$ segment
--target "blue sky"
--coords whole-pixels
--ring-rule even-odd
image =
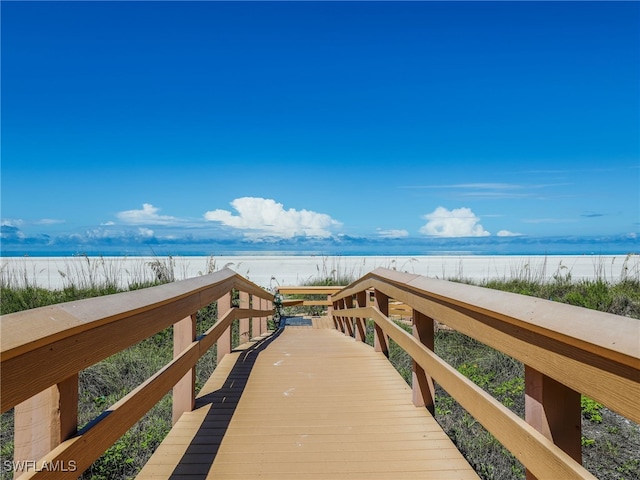
[[[640,3],[630,2],[2,2],[2,248],[5,253],[60,249],[97,252],[163,245],[203,250],[221,245],[288,246],[307,245],[340,253],[342,244],[370,244],[400,252],[411,245],[519,242],[550,245],[559,238],[621,239],[625,248],[637,248],[640,225]]]

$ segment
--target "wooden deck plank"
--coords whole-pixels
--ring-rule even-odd
[[[258,478],[286,480],[341,478],[374,480],[378,478],[410,479],[478,479],[476,474],[426,409],[413,406],[410,388],[382,355],[334,330],[308,327],[288,328],[267,347],[255,352],[234,352],[205,385],[197,401],[198,409],[183,416],[138,476],[142,479],[169,478],[174,479],[239,479]]]

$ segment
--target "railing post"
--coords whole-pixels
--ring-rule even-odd
[[[525,420],[537,430],[559,447],[578,463],[582,464],[581,439],[581,394],[530,367],[525,364]],[[526,475],[527,480],[536,480],[535,476],[527,470]]]
[[[433,416],[435,413],[435,391],[433,381],[430,375],[428,375],[422,367],[414,360],[412,372],[412,385],[413,401],[415,406],[424,406]],[[433,319],[413,309],[413,336],[417,338],[424,346],[432,351],[434,350],[434,323]]]
[[[388,338],[379,325],[375,322],[374,347],[375,352],[381,352],[388,357],[389,353]],[[383,315],[388,316],[388,311],[389,297],[383,293],[375,289],[374,294],[375,301],[379,310]]]
[[[172,416],[172,424],[175,424],[183,414],[188,411],[192,411],[195,405],[195,386],[196,372],[194,367],[173,387]],[[173,329],[174,344],[173,351],[174,358],[180,355],[196,338],[196,315],[194,314],[174,324]]]
[[[260,336],[260,317],[251,317],[251,338],[256,338]],[[251,308],[256,310],[260,309],[261,304],[260,303],[260,298],[252,294],[251,299]]]
[[[350,337],[354,337],[354,334],[353,321],[352,317],[346,316],[345,315],[344,320],[346,326],[347,332]],[[353,307],[353,297],[349,296],[344,298],[344,307],[348,309]]]
[[[357,341],[366,342],[366,319],[362,318],[356,318],[355,323],[355,338]],[[363,308],[367,306],[367,291],[363,291],[356,294],[356,301],[359,308]]]
[[[332,318],[334,325],[335,330],[339,330],[339,326],[338,317],[335,313],[339,311],[340,306],[340,302],[338,301],[334,301],[333,303],[333,307]]]
[[[337,306],[339,315],[337,316],[336,317],[336,322],[337,330],[341,332],[342,333],[344,333],[344,318],[342,314],[342,310],[345,308],[344,299],[341,299],[337,301]]]
[[[327,300],[329,303],[328,307],[327,308],[327,316],[331,318],[333,315],[333,304],[332,297],[329,293],[329,295],[327,295]]]
[[[271,313],[267,316],[267,323],[266,328],[268,331],[268,323],[270,320],[273,321],[273,301],[269,299],[267,299],[267,311],[268,309]]]
[[[230,325],[219,338],[217,342],[217,362],[219,363],[225,355],[231,352],[231,327]],[[231,292],[228,292],[217,300],[217,317],[219,321],[231,308]]]
[[[267,332],[267,316],[261,316],[260,319],[260,330],[261,334],[263,334]],[[261,298],[260,300],[261,310],[267,310],[268,306],[268,302],[267,299],[263,299]]]
[[[16,406],[14,413],[14,462],[24,461],[25,469],[15,471],[15,478],[34,465],[30,462],[38,460],[76,433],[77,429],[78,389],[78,373],[45,390]]]
[[[239,344],[243,344],[249,341],[250,333],[249,317],[245,318],[241,318],[239,321]],[[239,308],[244,309],[249,309],[249,293],[240,291],[239,296]]]

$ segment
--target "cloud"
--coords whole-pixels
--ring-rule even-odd
[[[244,236],[256,238],[267,236],[283,238],[290,238],[299,236],[314,237],[328,237],[332,235],[331,229],[342,225],[328,215],[307,210],[285,209],[282,204],[270,199],[251,197],[243,197],[232,200],[231,205],[239,215],[233,215],[230,211],[219,209],[206,212],[203,217],[209,221],[219,222],[226,226],[246,231]]]
[[[408,237],[410,233],[406,230],[398,229],[385,230],[377,229],[378,236],[384,238],[401,238]]]
[[[539,191],[557,187],[564,187],[571,184],[567,183],[535,184],[517,184],[505,183],[488,182],[484,183],[471,183],[449,184],[421,185],[405,186],[400,188],[412,189],[447,190],[449,195],[458,198],[471,199],[469,198],[490,199],[517,199],[534,198],[539,199],[565,197],[566,195],[559,195],[541,194]]]
[[[46,219],[41,219],[35,222],[35,224],[40,225],[51,225],[65,223],[65,220],[56,219],[52,219],[44,218]]]
[[[20,230],[17,226],[12,225],[8,223],[3,223],[0,226],[0,238],[3,240],[18,239],[22,239],[26,237]]]
[[[513,232],[506,230],[499,230],[496,235],[499,237],[513,237],[520,236],[523,234]]]
[[[522,219],[522,222],[526,223],[537,224],[556,224],[573,223],[577,221],[576,219],[548,218],[539,218],[535,219]]]
[[[497,183],[467,183],[463,184],[449,184],[445,185],[441,184],[407,186],[401,188],[414,189],[483,189],[506,190],[521,189],[525,187],[519,184]]]
[[[451,210],[451,211],[443,207],[438,207],[431,213],[422,217],[428,221],[424,226],[419,229],[420,233],[431,236],[442,237],[479,237],[491,235],[479,223],[479,219],[470,209],[465,207]]]
[[[0,224],[3,226],[19,227],[23,225],[25,222],[21,219],[6,219],[6,218],[1,220]]]
[[[179,221],[176,217],[161,215],[157,215],[160,209],[150,204],[144,203],[142,210],[131,210],[120,212],[116,216],[125,223],[137,225],[166,225],[175,223]]]

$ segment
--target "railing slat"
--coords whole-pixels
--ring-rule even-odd
[[[230,324],[221,334],[217,342],[217,362],[220,363],[225,355],[231,352],[232,346],[231,328]],[[228,292],[217,300],[217,310],[219,318],[223,317],[231,310],[231,292]]]
[[[172,416],[172,424],[175,424],[185,412],[193,410],[195,403],[195,388],[196,372],[194,366],[173,387]],[[175,359],[196,340],[196,315],[194,314],[174,324],[173,329],[173,355]]]

